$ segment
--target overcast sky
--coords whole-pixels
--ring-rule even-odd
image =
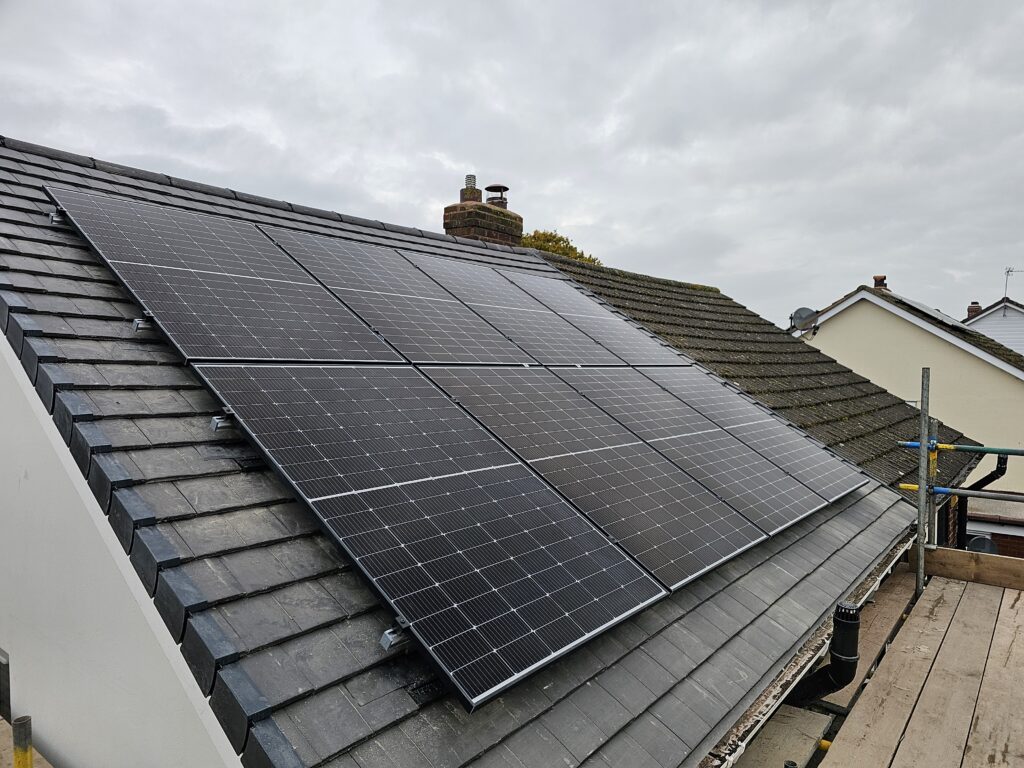
[[[456,200],[465,172],[510,185],[510,207],[524,215],[527,229],[557,229],[610,266],[712,285],[780,324],[796,306],[822,307],[876,273],[887,273],[891,288],[961,318],[970,299],[987,304],[1002,295],[1004,266],[1024,266],[1024,8],[1019,2],[666,3],[457,2],[53,2],[0,0],[0,134],[278,198],[439,231],[442,207]],[[1011,279],[1010,295],[1024,296],[1023,274]]]

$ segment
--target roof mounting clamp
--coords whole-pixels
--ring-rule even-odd
[[[229,413],[222,415],[216,415],[212,417],[210,425],[212,430],[216,432],[225,429],[234,428],[235,424],[234,417]]]
[[[386,651],[396,650],[406,645],[410,640],[409,635],[399,622],[396,625],[384,631],[380,639],[380,645]]]
[[[140,333],[152,330],[153,326],[151,320],[144,318],[137,318],[132,321],[132,329],[133,333]]]
[[[63,212],[59,207],[55,211],[50,213],[49,218],[50,223],[56,225],[62,225],[66,221],[64,217]]]

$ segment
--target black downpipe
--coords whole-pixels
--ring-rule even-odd
[[[968,497],[959,497],[957,501],[957,536],[956,547],[960,549],[966,549],[968,540],[967,532],[968,514]],[[967,488],[971,490],[982,490],[996,480],[1004,476],[1007,470],[1008,460],[1008,455],[998,455],[996,468]]]
[[[956,548],[961,549],[966,549],[968,542],[967,526],[969,509],[968,511],[969,497],[957,497],[957,509],[956,525],[957,529],[956,534]]]
[[[800,706],[808,704],[843,688],[854,680],[859,660],[858,648],[860,620],[859,618],[860,608],[852,603],[840,602],[835,609],[833,619],[833,634],[829,649],[829,662],[816,670],[799,682],[785,700],[788,705]]]

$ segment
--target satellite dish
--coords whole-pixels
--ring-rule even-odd
[[[990,537],[982,536],[974,536],[968,541],[967,550],[969,551],[993,554],[998,554],[996,545]]]
[[[791,326],[796,329],[803,331],[812,328],[816,323],[820,314],[816,311],[806,307],[800,307],[790,317]]]

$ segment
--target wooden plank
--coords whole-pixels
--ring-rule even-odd
[[[888,766],[898,746],[899,741],[965,588],[965,583],[936,578],[932,580],[920,598],[838,733],[822,764],[823,768],[855,768]]]
[[[743,753],[735,768],[761,768],[765,766],[783,766],[787,760],[792,760],[800,768],[805,768],[817,750],[820,740],[831,723],[831,716],[782,704],[772,716]]]
[[[1004,590],[990,585],[968,583],[906,729],[891,768],[960,768],[983,675]]]
[[[859,647],[860,659],[854,680],[844,688],[822,699],[839,707],[848,708],[894,630],[901,621],[914,595],[916,577],[907,564],[900,564],[879,588],[874,597],[874,601],[865,605],[860,614],[860,628]]]
[[[1016,590],[1024,590],[1024,558],[1009,557],[992,554],[945,548],[938,548],[925,551],[925,572],[929,575],[941,576],[946,578],[985,584]],[[917,555],[912,549],[912,563]]]
[[[1020,591],[1005,590],[989,653],[962,765],[965,768],[989,768],[993,766],[1024,766],[1024,731],[1020,724],[1021,692],[1024,688],[1024,643],[1018,641],[1024,622],[1024,600]]]

